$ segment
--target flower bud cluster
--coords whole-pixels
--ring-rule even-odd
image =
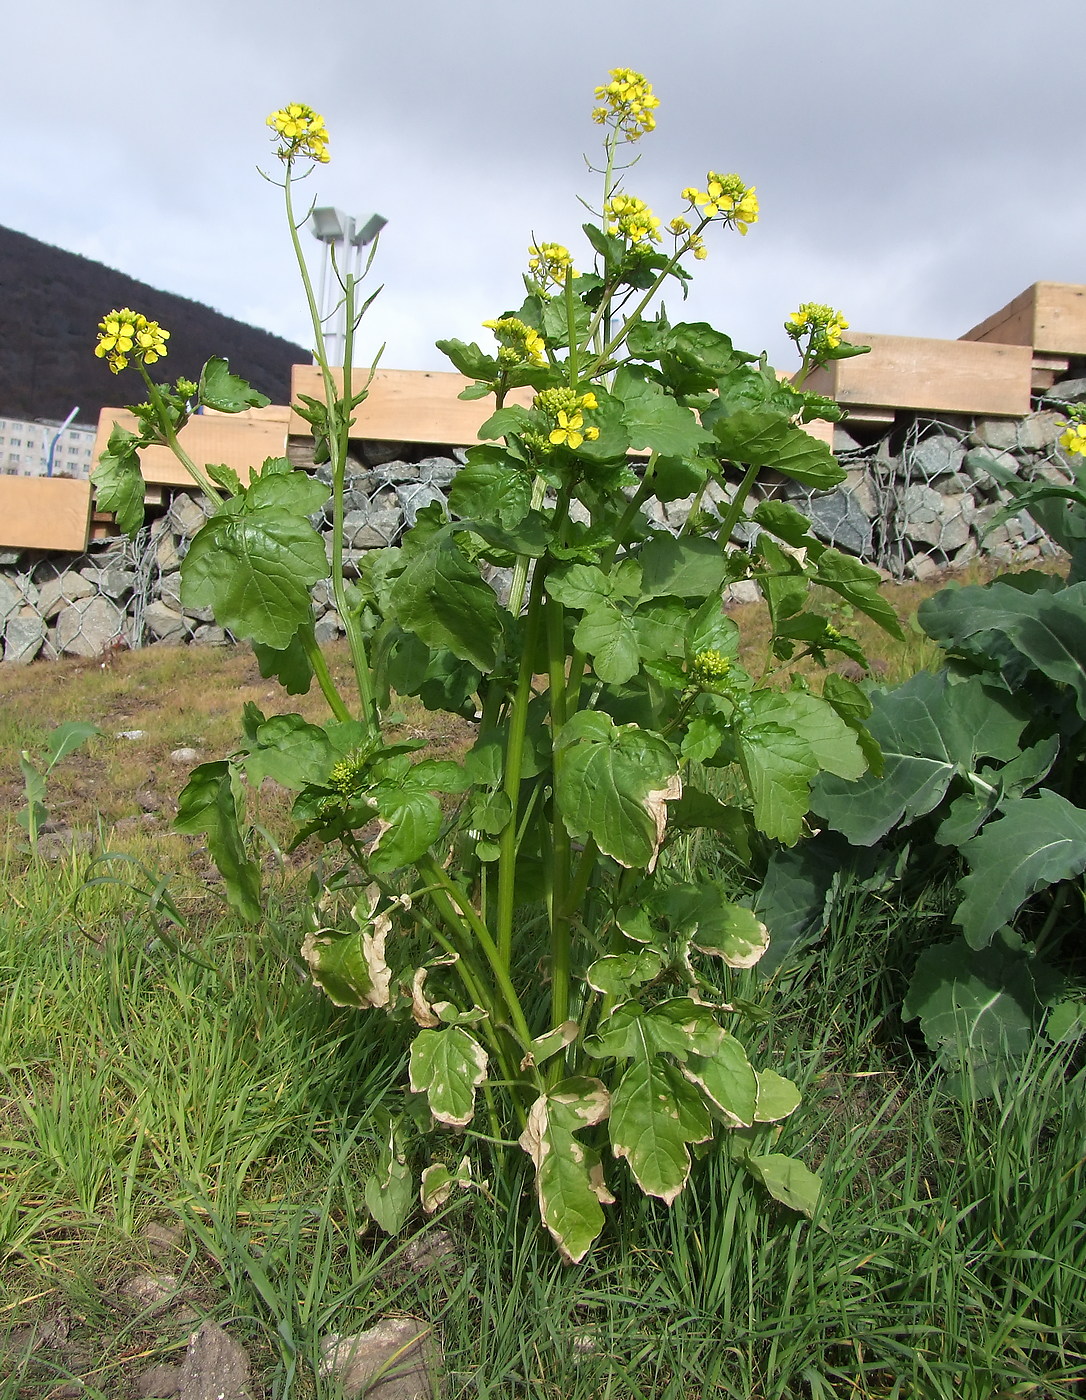
[[[707,257],[707,250],[701,237],[697,233],[693,232],[690,223],[683,216],[677,216],[669,222],[669,231],[674,235],[677,245],[682,244],[682,251],[691,251],[696,259],[703,260]]]
[[[593,110],[592,117],[597,124],[609,124],[630,143],[655,128],[654,110],[659,106],[659,99],[654,96],[652,86],[642,75],[629,68],[610,69],[610,82],[595,89],[595,98],[602,104]]]
[[[159,324],[128,308],[123,308],[109,312],[99,324],[99,334],[94,353],[97,357],[106,359],[112,372],[118,374],[128,366],[130,357],[146,365],[152,365],[167,354],[166,341],[171,333],[162,329]]]
[[[517,365],[530,364],[545,365],[545,344],[541,334],[516,317],[505,317],[500,319],[484,321],[481,325],[493,331],[500,347],[497,358],[501,367],[507,369]]]
[[[750,225],[758,221],[759,208],[754,185],[749,188],[737,174],[725,174],[709,171],[706,177],[706,187],[703,191],[692,186],[682,190],[682,197],[706,219],[719,219],[722,223],[734,227],[744,236]]]
[[[529,269],[545,287],[549,282],[559,287],[564,287],[568,277],[575,275],[572,257],[568,249],[563,245],[552,242],[542,242],[538,245],[531,245],[528,250],[530,255]]]
[[[282,142],[276,153],[281,160],[288,163],[299,157],[307,157],[319,163],[327,163],[330,158],[327,146],[329,138],[323,117],[305,104],[293,103],[270,114],[266,124],[273,129]]]
[[[688,674],[688,683],[693,688],[704,691],[715,689],[726,680],[731,668],[730,660],[719,652],[714,650],[705,650],[696,654],[691,662]]]

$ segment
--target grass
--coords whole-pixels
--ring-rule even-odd
[[[671,1211],[631,1190],[622,1168],[609,1171],[618,1201],[599,1247],[579,1269],[563,1268],[523,1198],[528,1161],[504,1179],[489,1165],[490,1191],[454,1197],[438,1217],[389,1240],[371,1227],[361,1200],[389,1090],[403,1081],[406,1036],[380,1016],[339,1011],[310,987],[297,953],[305,925],[297,894],[312,854],[272,875],[268,918],[255,932],[223,916],[198,845],[164,830],[186,767],[169,765],[169,747],[189,743],[211,759],[234,747],[241,699],[287,709],[242,653],[151,650],[100,664],[79,662],[1,671],[3,744],[25,748],[67,718],[95,719],[106,735],[57,767],[48,802],[66,824],[101,825],[103,840],[134,858],[95,863],[80,853],[30,863],[13,842],[0,863],[0,1378],[0,1400],[57,1397],[78,1378],[87,1400],[128,1400],[149,1365],[178,1360],[197,1317],[217,1317],[248,1346],[268,1400],[333,1400],[319,1366],[321,1339],[360,1330],[397,1311],[426,1319],[443,1346],[449,1399],[659,1400],[1028,1396],[1066,1400],[1086,1393],[1086,1071],[1073,1048],[1038,1044],[1015,1082],[986,1099],[957,1099],[896,1017],[911,943],[928,935],[912,911],[841,898],[827,939],[780,968],[771,984],[740,973],[721,991],[765,1008],[746,1031],[754,1058],[798,1079],[805,1101],[782,1128],[779,1147],[822,1171],[824,1199],[811,1223],[769,1203],[725,1154],[696,1161],[691,1186]],[[406,708],[403,725],[454,753],[467,732],[445,718]],[[889,680],[926,660],[922,639],[907,627],[907,645],[880,653]],[[151,768],[163,803],[153,821],[108,828],[133,816]],[[170,871],[179,917],[147,903],[158,882],[139,865]],[[0,808],[10,817],[21,798],[9,748]],[[136,1274],[152,1273],[163,1297],[139,1302],[126,1290]],[[281,794],[262,792],[262,816],[274,826]],[[114,740],[121,727],[147,729],[147,741]],[[924,591],[916,585],[899,605],[906,618]],[[714,855],[705,845],[689,854],[701,869]]]

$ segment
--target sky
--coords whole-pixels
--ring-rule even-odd
[[[599,153],[601,130],[590,121],[594,89],[616,65],[643,71],[660,99],[656,131],[637,144],[640,161],[625,183],[666,221],[684,209],[680,189],[703,183],[707,169],[738,173],[758,190],[762,216],[746,238],[714,227],[687,304],[668,294],[670,319],[706,320],[783,369],[796,362],[781,323],[802,300],[840,307],[854,331],[956,338],[1038,280],[1086,283],[1086,182],[1081,179],[1084,115],[1079,64],[1086,34],[1084,0],[779,0],[769,3],[566,0],[408,0],[379,5],[372,0],[188,0],[182,8],[131,0],[51,0],[50,4],[4,6],[2,27],[9,134],[0,223],[309,346],[313,342],[278,189],[257,172],[279,175],[266,114],[290,101],[304,101],[325,115],[332,157],[303,187],[318,204],[388,218],[370,276],[382,289],[360,330],[360,362],[384,345],[385,368],[449,369],[435,339],[489,340],[479,323],[518,306],[532,238],[567,243],[581,267],[589,261],[580,227],[600,185],[582,157]],[[316,269],[322,247],[302,231]]]

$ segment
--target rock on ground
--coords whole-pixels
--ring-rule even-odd
[[[348,1400],[435,1400],[441,1389],[437,1377],[440,1355],[430,1326],[415,1319],[406,1317],[389,1317],[365,1332],[348,1336],[331,1335],[322,1344],[322,1375],[336,1379]]]

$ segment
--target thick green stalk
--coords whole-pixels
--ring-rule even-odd
[[[741,515],[760,468],[756,466],[749,466],[746,471],[716,537],[725,544],[729,541]]]
[[[202,468],[198,467],[180,445],[177,435],[158,388],[150,378],[142,361],[137,361],[137,367],[144,381],[161,430],[167,445],[204,493],[217,504],[221,504],[223,496]]]
[[[308,660],[316,679],[333,715],[340,721],[348,721],[353,717],[337,688],[329,670],[323,652],[313,636],[312,629],[308,626],[300,630],[299,635]]]
[[[548,898],[551,939],[552,1025],[557,1026],[568,1019],[571,965],[571,911],[567,903],[572,851],[570,838],[557,806],[557,799],[552,791],[551,856],[548,884]],[[546,605],[546,628],[549,669],[549,687],[552,737],[556,740],[566,720],[566,687],[564,633],[564,608],[556,599],[548,598]]]

